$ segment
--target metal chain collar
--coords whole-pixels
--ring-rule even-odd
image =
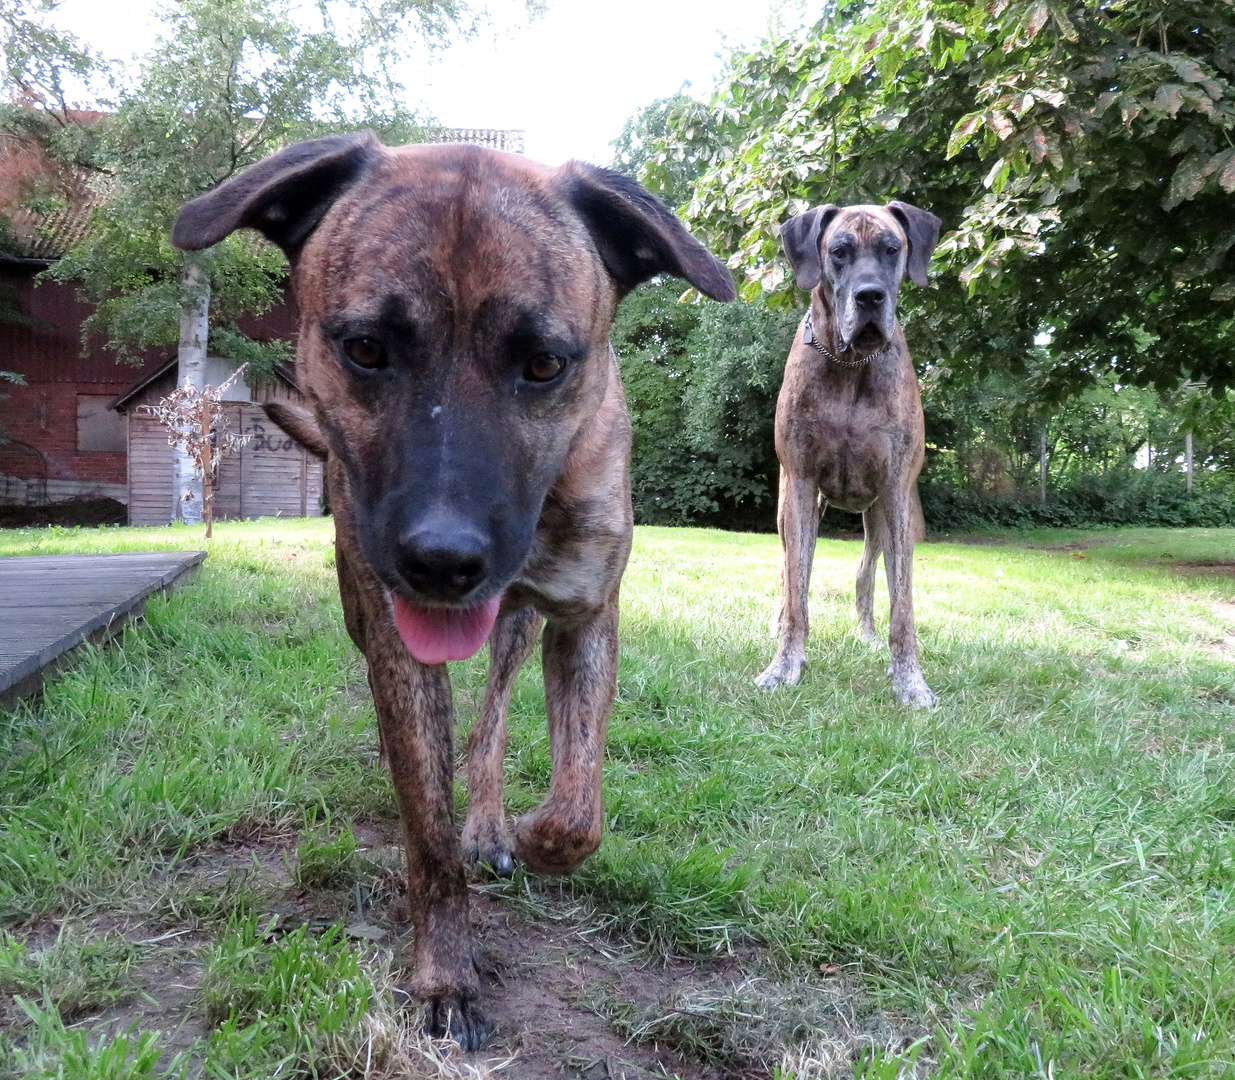
[[[803,332],[803,341],[836,365],[848,369],[857,369],[865,366],[877,358],[882,358],[887,352],[890,345],[886,345],[878,351],[856,359],[842,359],[814,337],[810,310],[808,309],[805,318]]]

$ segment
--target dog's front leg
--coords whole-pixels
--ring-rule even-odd
[[[469,736],[468,777],[468,813],[462,836],[463,858],[469,864],[487,866],[500,877],[509,877],[513,872],[513,839],[506,825],[503,802],[503,769],[507,740],[507,715],[513,686],[519,671],[534,647],[542,620],[533,608],[525,607],[498,619],[489,638],[490,657],[485,700]]]
[[[407,859],[408,901],[415,932],[411,992],[427,1006],[427,1027],[431,1035],[453,1037],[466,1051],[478,1048],[487,1031],[475,1004],[479,989],[468,909],[467,886],[453,816],[453,785],[452,708],[449,676],[445,665],[422,665],[411,657],[397,635],[392,618],[377,618],[370,630],[366,651],[383,747],[389,761],[403,827]]]
[[[542,647],[552,766],[550,790],[540,808],[518,820],[515,830],[517,855],[536,871],[569,874],[600,846],[604,821],[602,784],[605,736],[616,687],[618,656],[618,590],[616,586],[604,606],[596,614],[582,619],[547,620]]]
[[[777,651],[771,663],[756,680],[756,686],[768,691],[779,685],[796,685],[805,662],[805,644],[809,631],[808,591],[811,569],[818,530],[820,509],[817,486],[814,479],[793,474],[782,466],[778,518],[778,528],[783,548],[783,562]]]
[[[914,503],[909,490],[892,494],[886,512],[888,520],[887,543],[884,554],[891,606],[889,641],[892,658],[890,673],[894,689],[902,703],[919,707],[934,705],[936,697],[927,684],[920,669],[913,606],[913,588],[912,579],[914,543],[917,526]]]
[[[883,501],[878,500],[863,513],[864,537],[864,547],[856,582],[856,604],[859,620],[859,632],[863,641],[876,648],[880,643],[874,621],[873,602],[876,570],[879,557],[887,545],[888,522]]]

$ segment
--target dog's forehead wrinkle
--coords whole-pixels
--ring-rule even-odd
[[[880,238],[883,233],[890,232],[903,241],[906,237],[898,218],[885,207],[871,204],[860,204],[843,208],[836,216],[825,233],[825,243],[843,236],[858,243],[869,243]]]
[[[529,298],[546,311],[596,312],[604,308],[608,290],[598,275],[589,233],[557,194],[536,177],[503,170],[490,181],[478,160],[458,169],[450,159],[442,169],[430,170],[425,184],[413,183],[414,168],[396,169],[396,183],[384,190],[356,192],[349,205],[339,209],[332,226],[332,243],[315,274],[329,292],[358,298],[389,290],[395,281],[404,284],[411,320],[444,317],[459,325],[479,298],[497,294]]]

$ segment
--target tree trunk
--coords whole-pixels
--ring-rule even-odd
[[[1047,498],[1047,430],[1045,425],[1040,433],[1039,464],[1040,501],[1045,502]]]
[[[210,295],[209,277],[194,256],[188,256],[181,280],[182,292],[178,361],[178,388],[192,387],[200,390],[205,383]],[[175,450],[175,489],[177,497],[176,517],[189,524],[201,524],[203,517],[203,484],[197,473],[192,455]]]
[[[1191,430],[1185,434],[1185,454],[1186,476],[1186,490],[1191,493],[1193,486],[1193,436]]]

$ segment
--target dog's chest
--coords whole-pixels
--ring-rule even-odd
[[[606,603],[623,572],[630,551],[631,531],[627,513],[622,506],[612,506],[602,501],[590,501],[583,506],[563,506],[550,499],[540,522],[532,548],[525,566],[508,590],[508,596],[529,603],[545,615],[571,617],[596,610]]]
[[[786,386],[790,399],[780,413],[783,423],[777,439],[797,462],[800,470],[814,474],[822,497],[832,505],[858,513],[872,504],[897,470],[898,457],[908,451],[904,424],[897,422],[895,401],[874,385],[861,385],[848,373],[844,379],[827,379],[808,369],[791,385]]]

